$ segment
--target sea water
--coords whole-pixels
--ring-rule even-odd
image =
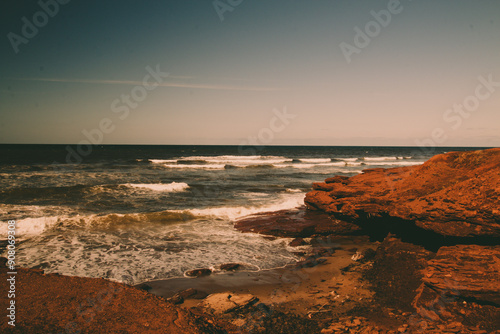
[[[253,214],[295,208],[303,205],[304,196],[311,188],[312,183],[336,175],[354,176],[369,168],[401,167],[421,164],[435,154],[472,148],[437,148],[432,152],[415,147],[255,147],[245,148],[234,146],[95,146],[78,160],[73,155],[79,148],[60,145],[0,145],[0,239],[7,239],[7,220],[16,220],[18,244],[16,261],[19,266],[42,268],[47,273],[106,278],[130,284],[165,278],[180,277],[188,270],[198,268],[215,268],[222,263],[235,262],[244,264],[248,271],[280,267],[297,259],[285,239],[269,240],[256,234],[238,232],[232,227],[236,219]]]

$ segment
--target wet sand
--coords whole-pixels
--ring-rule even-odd
[[[371,293],[359,279],[361,274],[353,268],[363,265],[352,259],[353,255],[368,248],[377,249],[378,243],[369,242],[366,237],[337,237],[329,249],[328,244],[321,248],[326,251],[318,259],[327,260],[313,267],[303,267],[292,264],[282,268],[252,272],[239,271],[213,274],[209,276],[194,278],[178,278],[146,282],[151,288],[149,292],[165,298],[169,298],[181,291],[191,288],[210,294],[222,292],[229,292],[235,294],[251,294],[258,298],[260,302],[276,307],[281,310],[302,315],[317,311],[321,305],[335,303],[339,312],[345,312],[348,308],[361,300],[370,299]],[[197,306],[201,300],[193,299],[187,299],[181,306],[188,308]],[[345,271],[340,270],[349,266],[352,266],[351,270]]]

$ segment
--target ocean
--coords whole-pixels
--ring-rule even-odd
[[[260,270],[280,267],[297,260],[286,239],[269,240],[257,234],[241,233],[232,228],[236,219],[252,214],[300,207],[312,183],[336,175],[353,176],[368,168],[386,168],[421,164],[435,154],[472,148],[436,148],[432,150],[415,147],[304,147],[278,146],[256,147],[220,146],[150,146],[110,145],[87,147],[53,145],[0,145],[0,239],[6,240],[8,220],[15,220],[17,228],[16,262],[18,266],[40,268],[48,273],[105,278],[129,284],[183,276],[186,271],[197,268],[216,268],[221,264],[231,262],[244,263],[246,270]]]

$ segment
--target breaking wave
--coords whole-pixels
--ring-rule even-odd
[[[136,189],[145,189],[154,191],[167,192],[178,192],[183,191],[189,188],[189,186],[187,183],[179,182],[171,182],[173,183],[165,184],[158,183],[156,184],[123,184],[123,187],[124,186]]]

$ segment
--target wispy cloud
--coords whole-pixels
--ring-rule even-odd
[[[260,91],[264,92],[273,91],[279,91],[283,89],[268,87],[260,87],[244,86],[228,85],[206,84],[183,83],[177,82],[164,82],[159,84],[160,87],[170,87],[181,88],[200,89],[217,90],[240,91]],[[51,82],[86,84],[120,85],[143,85],[143,81],[127,80],[99,80],[77,79],[53,78],[15,78],[15,80],[26,81]],[[187,79],[191,77],[185,77],[177,76],[179,77],[170,76],[171,78],[178,79]]]

